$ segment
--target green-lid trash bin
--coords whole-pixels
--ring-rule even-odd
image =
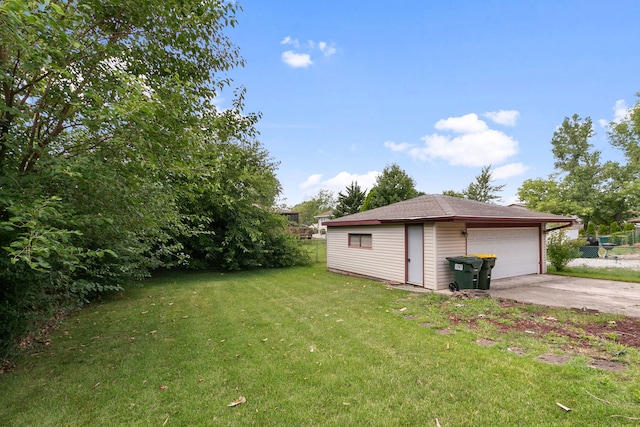
[[[495,254],[469,254],[469,256],[474,256],[484,260],[480,270],[478,280],[478,289],[486,290],[490,289],[491,272],[494,267],[497,258]]]
[[[455,257],[447,257],[446,260],[449,261],[450,270],[454,273],[454,282],[450,283],[449,287],[451,291],[454,291],[462,289],[477,289],[480,269],[483,263],[482,259],[475,256],[459,256]]]

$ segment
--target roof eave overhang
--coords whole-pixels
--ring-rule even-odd
[[[342,221],[334,220],[329,223],[324,223],[329,227],[353,226],[370,225],[383,225],[404,224],[430,222],[463,222],[469,224],[477,223],[480,224],[494,223],[499,224],[532,224],[555,223],[565,223],[569,226],[576,222],[573,218],[527,217],[486,217],[464,216],[442,216],[440,217],[420,217],[395,219]]]

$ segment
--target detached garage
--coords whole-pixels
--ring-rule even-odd
[[[477,202],[443,195],[424,195],[413,199],[325,222],[327,226],[327,264],[330,271],[356,275],[420,286],[433,290],[446,289],[453,278],[446,257],[477,253],[493,253],[498,259],[492,273],[493,279],[533,274],[542,274],[546,272],[546,231],[569,226],[573,223],[573,218],[531,211],[520,207],[509,207]]]

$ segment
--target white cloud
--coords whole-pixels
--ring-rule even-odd
[[[309,54],[297,53],[293,51],[289,50],[282,53],[282,60],[288,65],[294,68],[306,68],[313,63]]]
[[[460,117],[450,117],[446,119],[440,119],[435,125],[436,130],[446,130],[463,134],[485,132],[488,128],[487,124],[483,121],[479,119],[475,113],[471,113]]]
[[[522,163],[512,163],[510,164],[504,165],[496,168],[491,171],[493,179],[499,180],[503,180],[522,175],[530,168]]]
[[[324,41],[316,42],[312,40],[308,40],[306,43],[300,44],[299,40],[295,39],[290,36],[285,36],[280,43],[282,45],[291,45],[295,49],[286,51],[281,54],[281,59],[288,65],[295,68],[304,68],[308,67],[314,63],[312,57],[314,58],[318,55],[318,51],[325,57],[329,57],[335,54],[337,50],[333,42],[330,44]]]
[[[406,151],[412,147],[414,145],[404,142],[406,143],[399,143],[399,144],[392,141],[386,141],[385,143],[384,141],[384,146],[390,149],[395,152],[401,152]]]
[[[337,194],[338,192],[346,190],[344,189],[353,182],[357,182],[358,184],[363,190],[372,188],[375,184],[376,179],[380,172],[376,171],[370,171],[364,174],[354,174],[344,171],[328,179],[322,180],[322,174],[315,174],[308,177],[306,181],[300,184],[299,188],[307,190],[311,193],[316,192],[321,189],[325,189],[333,191]]]
[[[331,178],[323,182],[323,185],[327,188],[336,191],[336,193],[340,191],[344,191],[347,186],[351,184],[351,182],[357,182],[358,184],[363,190],[372,188],[375,184],[377,176],[381,173],[377,171],[371,171],[364,174],[354,174],[344,171]]]
[[[212,102],[216,110],[220,111],[224,110],[223,104],[224,105],[226,101],[226,98],[223,97],[218,94],[217,93],[212,101]]]
[[[506,126],[515,126],[517,119],[519,115],[519,112],[515,110],[500,110],[496,112],[487,112],[483,114],[483,116],[498,124]]]
[[[420,138],[425,144],[417,146],[409,143],[396,143],[392,141],[385,141],[384,146],[395,152],[407,152],[412,158],[423,161],[441,159],[453,166],[463,166],[476,167],[503,163],[512,156],[518,153],[518,141],[503,132],[491,128],[473,112],[462,116],[438,120],[434,127],[440,131]],[[519,113],[512,111],[502,111],[495,113],[484,113],[491,116],[493,120],[499,120],[505,123],[514,123]],[[504,176],[521,174],[527,168],[519,164],[505,165],[504,169],[498,172]]]
[[[614,113],[613,115],[613,119],[610,121],[606,119],[599,119],[598,122],[602,127],[607,127],[611,122],[615,123],[619,123],[623,120],[628,117],[629,112],[630,108],[626,104],[625,100],[621,99],[616,101],[612,109]]]
[[[328,57],[336,53],[336,49],[333,45],[329,46],[326,42],[322,41],[318,42],[318,47],[323,54]]]
[[[307,180],[300,184],[299,183],[299,188],[302,189],[307,189],[315,186],[322,181],[321,180],[323,175],[321,174],[313,174],[308,177]]]
[[[422,138],[425,142],[425,146],[414,148],[409,151],[412,157],[422,160],[435,159],[442,159],[455,166],[469,166],[474,167],[501,163],[518,152],[518,142],[502,132],[491,129],[467,133],[454,137],[436,134],[428,135]]]
[[[297,48],[299,47],[299,42],[297,39],[293,39],[289,36],[287,36],[283,38],[283,39],[280,43],[280,44],[285,45],[292,45]]]
[[[613,108],[614,112],[614,117],[613,121],[617,123],[618,123],[623,120],[628,116],[629,112],[629,108],[624,100],[617,100]]]

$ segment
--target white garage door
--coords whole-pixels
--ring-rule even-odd
[[[494,279],[539,273],[539,247],[538,228],[518,228],[476,229],[468,228],[467,249],[467,254],[480,253],[489,253],[497,256],[496,264],[492,272],[491,278]]]

